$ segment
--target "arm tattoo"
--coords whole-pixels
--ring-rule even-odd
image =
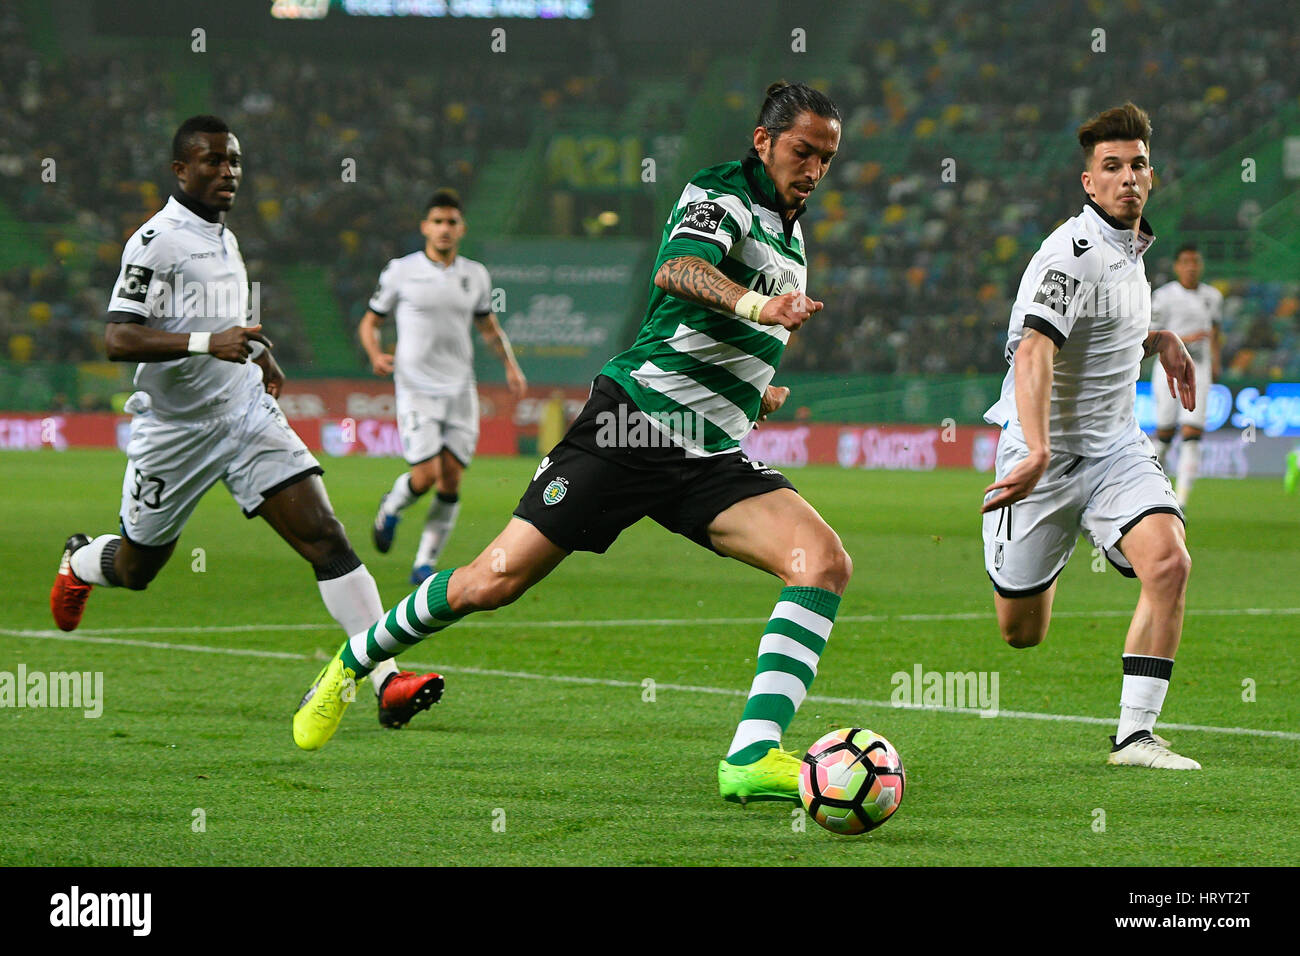
[[[668,260],[660,268],[659,273],[666,291],[683,299],[730,312],[747,289],[729,279],[717,268],[705,260],[692,256],[684,256]]]

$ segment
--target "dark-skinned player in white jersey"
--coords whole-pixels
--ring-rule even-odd
[[[139,363],[127,410],[133,414],[117,533],[69,536],[50,596],[52,613],[60,629],[70,632],[80,624],[92,587],[144,590],[167,563],[197,502],[218,481],[225,483],[246,517],[260,516],[312,567],[324,605],[347,635],[369,624],[383,607],[375,582],[355,553],[329,502],[317,461],[289,425],[276,400],[286,379],[259,324],[253,326],[247,276],[236,238],[225,222],[241,184],[243,155],[239,139],[219,117],[201,114],[183,122],[173,138],[171,169],[178,185],[166,205],[128,240],[110,304],[104,342],[110,360]],[[398,728],[440,698],[444,681],[438,674],[414,675],[390,666],[374,675],[381,724]]]

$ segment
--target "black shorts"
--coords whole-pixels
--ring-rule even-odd
[[[782,488],[795,488],[783,474],[738,452],[708,457],[689,457],[681,447],[603,447],[597,441],[601,413],[612,413],[617,421],[634,422],[642,413],[623,389],[609,377],[597,377],[590,398],[564,437],[544,458],[513,514],[531,523],[553,543],[567,551],[605,552],[622,531],[647,515],[662,526],[716,552],[706,530],[716,516],[739,501]]]

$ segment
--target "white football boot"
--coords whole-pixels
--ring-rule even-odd
[[[1169,749],[1168,742],[1161,738],[1157,738],[1149,731],[1142,730],[1130,735],[1122,744],[1116,743],[1115,738],[1111,736],[1113,746],[1107,761],[1109,765],[1123,765],[1147,767],[1157,769],[1198,770],[1202,769],[1198,762],[1178,754]]]

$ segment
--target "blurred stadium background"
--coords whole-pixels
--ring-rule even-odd
[[[163,203],[174,182],[168,168],[170,134],[185,115],[213,111],[229,121],[245,146],[245,182],[230,220],[260,291],[262,317],[291,383],[283,403],[307,440],[333,454],[397,454],[390,382],[371,377],[355,330],[384,261],[419,247],[421,204],[436,186],[454,185],[466,199],[470,233],[463,251],[486,262],[504,296],[503,321],[533,387],[522,403],[507,399],[497,361],[483,360],[485,453],[535,453],[538,422],[575,412],[597,367],[635,334],[662,221],[691,172],[743,154],[764,87],[777,78],[804,80],[830,93],[846,118],[841,153],[803,222],[811,254],[809,288],[827,310],[793,338],[777,380],[795,390],[779,421],[752,435],[751,451],[779,465],[823,461],[861,468],[991,467],[994,434],[979,419],[998,391],[1009,306],[1022,270],[1043,236],[1082,204],[1073,129],[1091,113],[1131,98],[1151,112],[1159,187],[1148,210],[1159,239],[1146,263],[1154,285],[1172,279],[1171,256],[1180,241],[1197,241],[1206,259],[1206,278],[1226,294],[1222,386],[1212,398],[1204,475],[1277,474],[1300,429],[1300,38],[1288,3],[1190,2],[849,2],[818,10],[772,0],[640,3],[617,0],[230,0],[222,5],[139,0],[13,0],[0,13],[0,448],[114,444],[132,367],[104,361],[102,320],[124,240]]]

